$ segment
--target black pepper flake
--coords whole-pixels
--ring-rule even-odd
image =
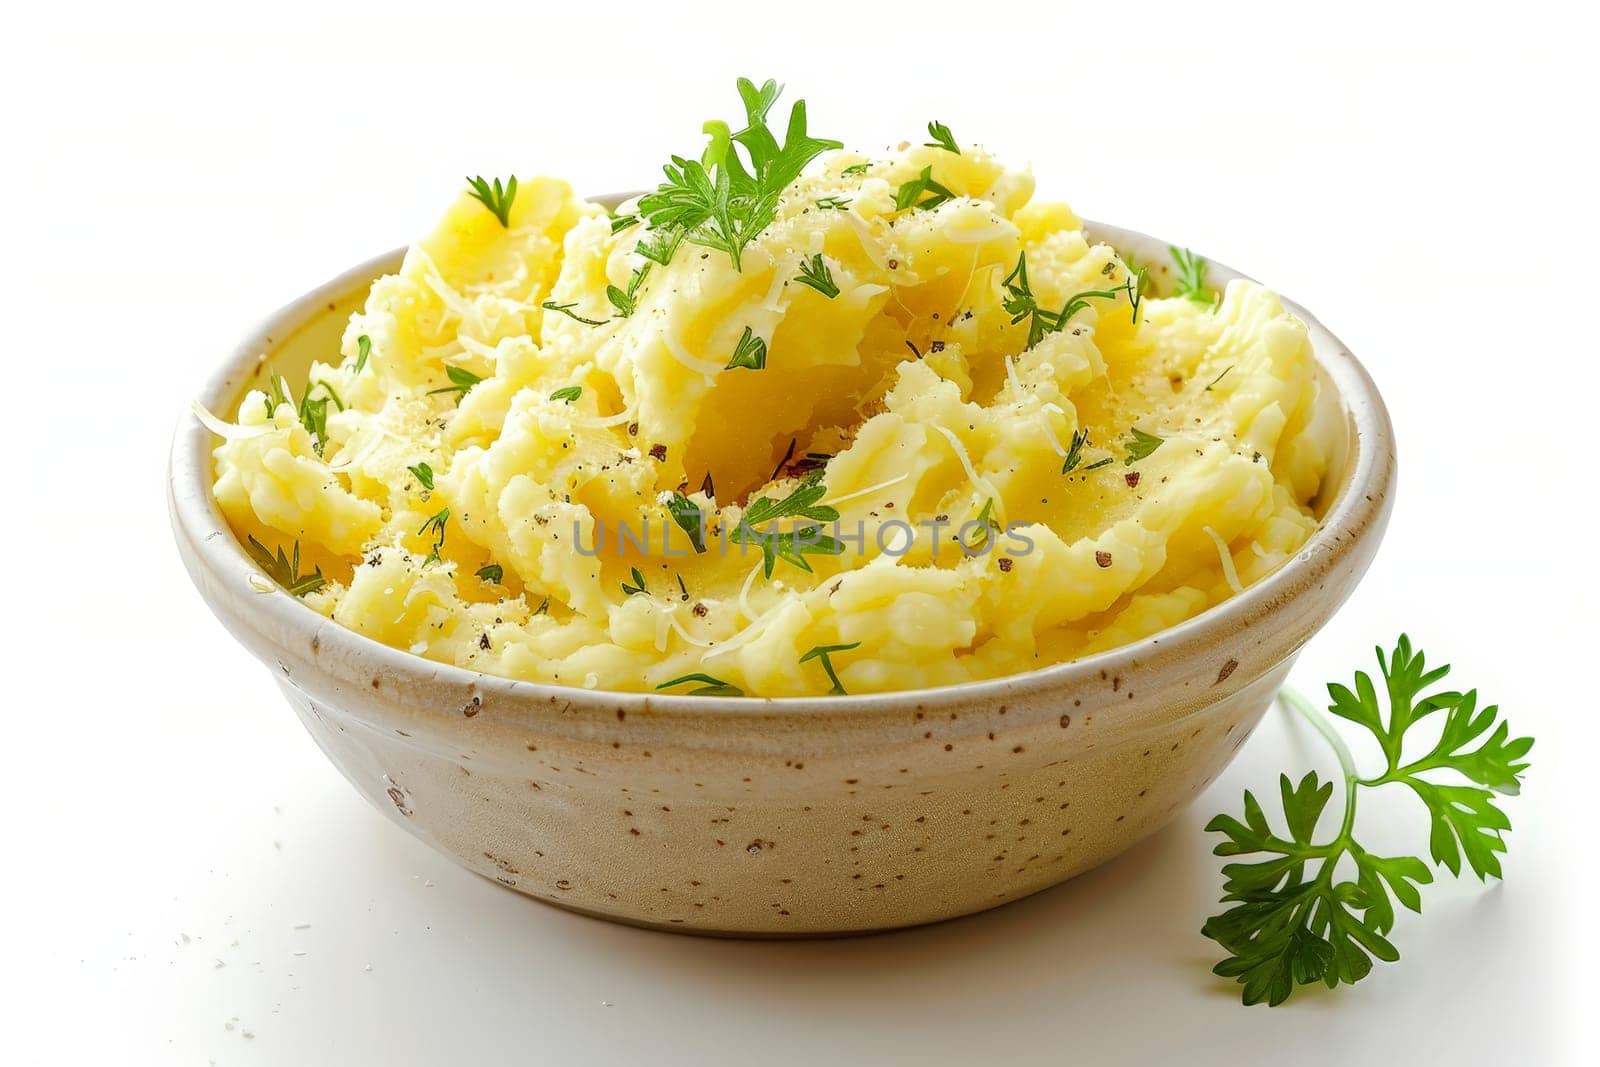
[[[486,651],[491,650],[491,642],[488,634],[485,632],[480,635],[480,638],[478,644],[481,649]]]
[[[1113,559],[1112,555],[1109,551],[1099,550],[1095,554],[1095,560],[1097,565],[1102,569],[1111,567]]]
[[[930,353],[938,353],[944,351],[946,346],[944,341],[940,340],[935,340],[930,342],[929,349]]]
[[[1124,477],[1126,484],[1131,488],[1136,488],[1140,481],[1140,473],[1136,471],[1125,473]]]
[[[998,565],[1000,570],[1005,573],[1009,573],[1013,567],[1013,560],[1008,557],[1001,557],[998,561]]]
[[[663,444],[654,444],[649,450],[650,457],[660,462],[665,462],[667,455],[667,447]]]

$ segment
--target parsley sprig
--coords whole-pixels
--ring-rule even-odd
[[[704,553],[706,549],[705,539],[706,525],[704,511],[682,492],[674,491],[667,505],[669,513],[675,523],[689,538],[696,553]]]
[[[810,287],[830,299],[837,297],[841,292],[822,253],[817,253],[808,261],[802,261],[800,273],[795,280],[799,283]]]
[[[734,543],[760,547],[763,554],[764,577],[771,579],[777,559],[781,559],[806,572],[813,569],[804,557],[808,555],[840,555],[845,547],[837,540],[822,533],[819,523],[836,522],[840,515],[835,508],[820,503],[828,490],[821,480],[824,471],[818,470],[804,477],[794,491],[780,501],[761,496],[745,510],[738,525],[728,539]],[[783,518],[805,519],[792,530],[759,529]]]
[[[548,300],[541,303],[541,308],[563,314],[580,323],[591,326],[599,326],[604,325],[606,320],[595,320],[577,314],[573,309],[577,307],[577,302],[559,303],[553,300]]]
[[[1173,295],[1204,304],[1215,304],[1218,298],[1217,293],[1206,284],[1208,261],[1187,249],[1169,245],[1169,252],[1176,267],[1176,287]]]
[[[1030,320],[1026,348],[1033,348],[1045,335],[1062,330],[1074,315],[1090,306],[1090,299],[1115,299],[1119,294],[1128,293],[1136,317],[1138,313],[1138,289],[1131,277],[1121,285],[1108,289],[1085,290],[1070,297],[1058,311],[1040,306],[1032,290],[1027,271],[1026,252],[1020,252],[1017,264],[1002,282],[1003,293],[1002,308],[1012,316],[1010,324],[1015,325],[1026,319]]]
[[[448,393],[456,393],[458,405],[467,393],[484,379],[480,376],[462,367],[451,365],[445,365],[447,377],[451,384],[429,391],[429,395]]]
[[[253,560],[273,581],[293,596],[302,597],[322,587],[327,582],[318,566],[312,574],[304,575],[300,574],[300,546],[298,541],[293,542],[292,555],[287,555],[280,544],[274,556],[254,535],[247,535],[246,550]]]
[[[936,207],[954,198],[956,194],[932,178],[932,165],[923,168],[918,177],[902,184],[897,190],[895,196],[895,207],[897,211],[912,209],[924,210]]]
[[[1129,466],[1148,457],[1161,447],[1165,439],[1157,435],[1141,430],[1136,427],[1130,427],[1129,435],[1124,444],[1125,452],[1124,464]]]
[[[949,127],[943,123],[936,120],[928,123],[928,132],[933,141],[926,143],[926,147],[935,147],[942,148],[957,155],[961,154],[959,148]]]
[[[321,380],[310,382],[298,403],[293,396],[293,392],[286,379],[277,375],[269,380],[265,407],[270,420],[280,404],[288,404],[295,409],[296,417],[312,438],[313,449],[319,457],[323,455],[328,440],[327,421],[329,403],[341,412],[346,407],[339,395],[330,384]],[[322,395],[315,395],[320,388]]]
[[[781,146],[766,119],[782,88],[770,78],[759,89],[749,79],[740,78],[736,85],[746,112],[746,127],[734,133],[724,122],[712,120],[703,127],[712,138],[698,161],[676,156],[664,168],[666,181],[639,200],[638,213],[648,224],[652,235],[638,249],[647,258],[665,264],[682,241],[725,252],[738,270],[744,249],[775,219],[781,193],[816,156],[843,143],[809,135],[804,100],[794,102]]]
[[[734,354],[724,369],[743,368],[757,370],[765,369],[767,355],[767,343],[764,339],[754,334],[753,328],[747,325],[736,345]]]
[[[833,685],[828,695],[848,695],[837,674],[831,659],[832,654],[856,649],[860,647],[861,642],[814,647],[800,657],[798,663],[804,664],[813,659],[819,660],[826,675]]]
[[[660,684],[655,687],[657,691],[695,682],[699,687],[689,691],[688,695],[703,696],[720,696],[739,697],[744,695],[743,691],[734,685],[704,673],[691,673]]]
[[[517,193],[517,180],[514,175],[503,182],[498,177],[491,182],[479,176],[467,179],[470,190],[469,195],[478,200],[496,217],[504,228],[509,228],[509,214]]]
[[[1282,1004],[1297,986],[1322,981],[1329,987],[1357,982],[1371,972],[1373,958],[1393,963],[1400,954],[1388,938],[1395,921],[1395,903],[1421,913],[1420,885],[1433,881],[1428,864],[1414,856],[1381,857],[1359,844],[1354,834],[1360,790],[1398,783],[1411,789],[1428,810],[1431,822],[1429,852],[1433,863],[1459,876],[1463,861],[1480,878],[1499,877],[1509,821],[1494,797],[1518,793],[1532,738],[1513,738],[1494,704],[1479,710],[1477,690],[1427,692],[1450,671],[1447,665],[1428,670],[1424,655],[1403,634],[1389,656],[1376,650],[1389,713],[1384,715],[1377,686],[1365,672],[1356,672],[1353,688],[1330,683],[1328,712],[1368,729],[1377,739],[1385,764],[1377,774],[1362,777],[1338,731],[1304,696],[1285,688],[1278,698],[1310,721],[1337,753],[1343,778],[1343,813],[1334,836],[1318,842],[1316,829],[1335,788],[1311,771],[1297,784],[1280,775],[1279,789],[1287,837],[1276,832],[1253,793],[1244,793],[1244,819],[1219,814],[1205,829],[1226,835],[1215,854],[1260,858],[1226,865],[1223,902],[1233,906],[1206,922],[1202,932],[1229,951],[1214,973],[1240,982],[1244,1003]],[[1442,710],[1446,715],[1438,740],[1422,755],[1406,759],[1404,737],[1420,721]],[[1442,782],[1428,776],[1448,771],[1467,784]]]

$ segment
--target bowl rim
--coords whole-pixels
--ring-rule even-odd
[[[1266,623],[1300,597],[1317,595],[1320,579],[1354,556],[1363,570],[1386,524],[1397,471],[1392,425],[1374,380],[1347,347],[1303,307],[1280,294],[1284,306],[1305,324],[1316,360],[1334,386],[1355,447],[1340,492],[1300,550],[1265,578],[1192,617],[1136,641],[1084,657],[1023,672],[943,686],[835,696],[721,697],[585,688],[509,678],[431,660],[379,642],[336,623],[278,587],[260,592],[262,576],[233,534],[212,495],[213,434],[186,409],[175,430],[169,463],[168,500],[175,536],[195,557],[185,563],[208,606],[227,622],[210,584],[247,584],[259,616],[252,628],[265,640],[280,643],[274,635],[289,634],[360,668],[358,673],[482,694],[486,719],[497,709],[559,706],[561,713],[646,711],[657,715],[736,722],[802,714],[813,719],[867,718],[914,703],[920,709],[1026,699],[1087,684],[1158,661],[1212,661],[1206,652],[1220,637]],[[408,247],[402,246],[363,261],[277,309],[249,331],[205,383],[196,400],[210,410],[223,410],[268,351],[333,303],[397,267]],[[1083,218],[1081,226],[1092,241],[1163,257],[1170,242],[1136,231]],[[1208,258],[1209,277],[1214,285],[1250,276]],[[1273,664],[1259,664],[1236,680],[1241,685]],[[1322,611],[1318,626],[1343,602],[1342,594]],[[615,196],[594,198],[600,204],[624,199]],[[1305,637],[1280,650],[1288,656]],[[1215,685],[1229,677],[1225,668]]]

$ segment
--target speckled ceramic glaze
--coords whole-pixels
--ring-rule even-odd
[[[171,460],[170,503],[179,548],[195,583],[219,619],[265,664],[312,736],[357,789],[398,824],[471,869],[532,897],[611,919],[687,932],[780,936],[870,931],[954,917],[1024,897],[1101,863],[1164,824],[1228,763],[1265,710],[1298,650],[1341,604],[1370,563],[1387,519],[1395,474],[1391,429],[1373,382],[1340,342],[1292,302],[1309,329],[1327,388],[1345,413],[1346,441],[1319,502],[1323,523],[1296,558],[1243,594],[1155,637],[1083,660],[995,681],[897,694],[772,700],[606,693],[511,681],[426,661],[346,631],[265,582],[230,532],[210,493],[212,435],[191,418],[179,425]],[[226,411],[269,367],[300,375],[313,357],[335,351],[347,315],[361,304],[371,279],[399,267],[399,250],[363,264],[280,310],[243,342],[199,396],[213,411]],[[1087,229],[1147,263],[1166,262],[1166,242],[1092,222]],[[1213,264],[1214,283],[1239,275]]]

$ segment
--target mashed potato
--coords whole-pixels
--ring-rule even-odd
[[[1127,643],[1195,615],[1276,568],[1306,541],[1333,438],[1305,329],[1266,288],[1235,280],[1220,294],[1157,297],[1112,246],[1090,242],[1066,204],[1030,202],[1033,180],[972,147],[914,146],[880,159],[830,151],[784,189],[771,221],[734,256],[688,239],[648,271],[637,247],[658,234],[630,201],[613,218],[554,178],[521,182],[508,204],[464,193],[394,275],[378,280],[329,362],[313,364],[299,401],[287,382],[245,395],[216,453],[216,497],[236,533],[274,552],[298,544],[303,569],[323,572],[298,588],[306,604],[356,632],[423,657],[513,678],[593,688],[781,696],[933,687],[1024,671]]]

